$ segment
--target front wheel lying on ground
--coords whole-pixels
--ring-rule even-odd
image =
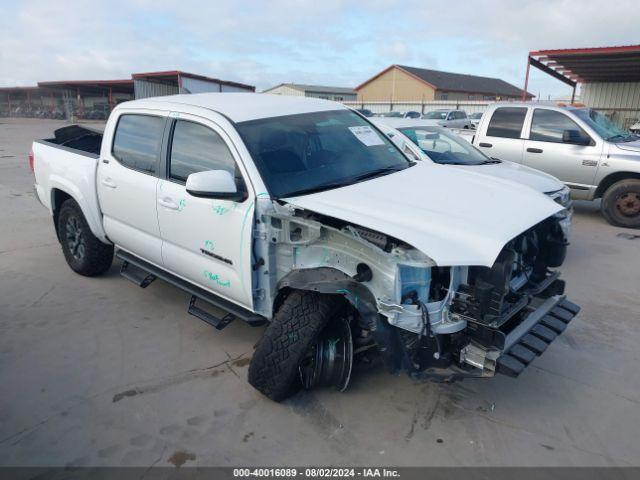
[[[111,266],[113,259],[113,245],[107,245],[94,236],[78,204],[72,199],[68,199],[62,204],[58,218],[58,235],[67,264],[77,273],[86,276],[97,276],[107,271]]]
[[[604,216],[608,222],[619,227],[634,228],[640,228],[640,180],[632,179],[627,179],[615,183],[607,189],[602,198],[601,209]]]
[[[323,295],[315,292],[293,291],[284,301],[274,316],[263,337],[258,344],[250,365],[248,376],[249,383],[266,396],[275,401],[281,401],[292,395],[302,387],[308,388],[324,386],[334,386],[341,390],[345,389],[348,384],[351,372],[353,352],[349,318],[344,300],[337,295]]]

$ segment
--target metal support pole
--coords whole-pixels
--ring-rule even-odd
[[[524,88],[522,94],[522,101],[525,101],[526,99],[529,78],[531,58],[530,56],[527,56],[527,62],[525,80]]]
[[[576,88],[577,84],[574,84],[572,94],[571,100],[571,104],[573,104],[575,100],[575,98]]]

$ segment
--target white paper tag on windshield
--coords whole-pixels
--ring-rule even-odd
[[[384,141],[382,139],[371,127],[367,126],[356,126],[352,127],[348,127],[349,129],[364,145],[369,146],[384,145]]]

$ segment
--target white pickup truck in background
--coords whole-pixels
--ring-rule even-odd
[[[253,325],[269,324],[254,353],[249,369],[249,382],[268,397],[281,401],[301,387],[333,386],[341,390],[348,386],[353,362],[364,351],[378,349],[390,371],[425,378],[491,377],[497,373],[516,376],[544,351],[580,309],[564,297],[564,281],[559,278],[568,243],[559,203],[510,181],[432,163],[411,161],[367,119],[338,103],[301,97],[231,93],[213,93],[152,98],[118,104],[110,116],[103,134],[76,125],[57,130],[53,139],[34,141],[30,157],[38,200],[49,210],[67,263],[77,273],[91,277],[109,271],[114,254],[122,261],[121,274],[143,288],[159,277],[191,295],[188,312],[220,330],[236,317]],[[226,313],[213,314],[209,305]]]
[[[605,218],[612,224],[623,227],[640,228],[640,137],[618,127],[605,116],[592,109],[541,103],[499,103],[488,107],[481,119],[473,139],[473,144],[489,156],[531,167],[553,175],[570,187],[573,198],[584,200],[602,199],[601,210]]]

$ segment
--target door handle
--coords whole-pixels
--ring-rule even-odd
[[[480,142],[479,145],[481,147],[487,148],[491,148],[492,146],[492,144],[488,143]]]
[[[109,188],[115,188],[118,186],[109,178],[105,178],[101,180],[102,185]]]
[[[526,151],[530,153],[543,153],[543,150],[538,148],[527,148]]]
[[[174,210],[178,210],[179,209],[179,205],[169,198],[160,198],[162,199],[158,199],[158,203],[162,206],[168,209]]]

